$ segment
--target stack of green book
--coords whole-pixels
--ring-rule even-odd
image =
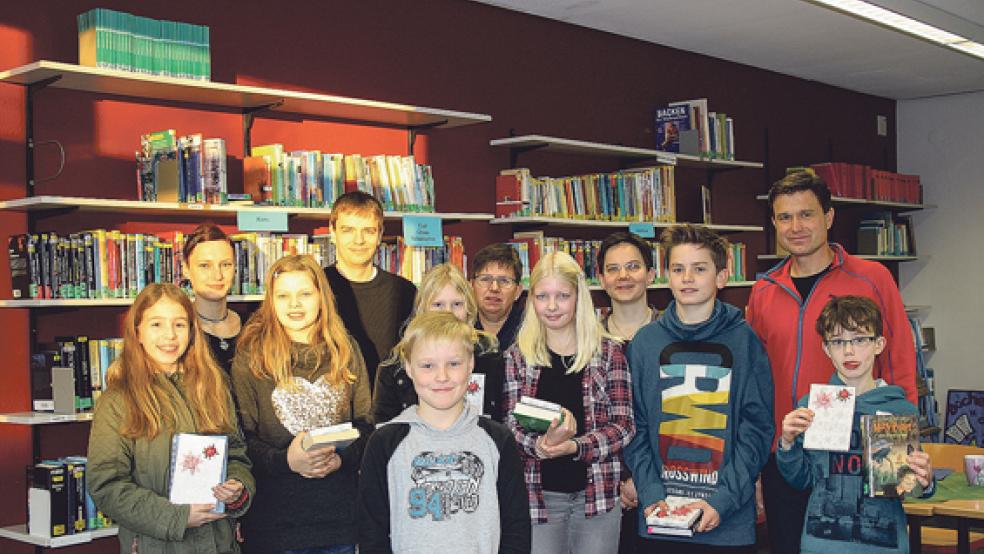
[[[210,80],[211,66],[209,39],[209,27],[179,22],[158,20],[102,8],[97,8],[78,15],[79,47],[79,65],[199,80]]]

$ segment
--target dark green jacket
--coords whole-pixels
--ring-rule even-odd
[[[193,412],[186,402],[180,373],[170,377],[159,373],[156,383],[174,402],[177,420],[174,431],[165,430],[152,439],[129,439],[120,434],[126,415],[125,397],[119,389],[107,390],[97,403],[89,441],[87,486],[97,507],[119,525],[120,552],[131,553],[135,542],[141,554],[224,553],[239,553],[239,548],[234,536],[235,518],[245,513],[249,506],[249,501],[236,511],[227,511],[227,517],[195,528],[187,528],[189,506],[171,504],[168,499],[171,442],[174,433],[196,433],[197,429]],[[227,478],[241,481],[249,492],[250,502],[255,494],[255,484],[241,431],[229,436]],[[230,395],[227,409],[234,411]]]

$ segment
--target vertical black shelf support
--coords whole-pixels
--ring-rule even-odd
[[[35,82],[27,85],[25,105],[25,120],[26,172],[26,179],[27,187],[26,196],[31,197],[35,196],[35,165],[34,156],[35,148],[33,112],[34,94],[49,85],[61,79],[61,75],[57,75],[46,79]]]
[[[408,147],[408,155],[413,157],[415,144],[417,136],[420,131],[426,130],[442,126],[448,123],[448,120],[443,120],[432,123],[407,127]]]
[[[251,133],[256,113],[262,111],[274,108],[284,103],[283,100],[275,103],[249,108],[242,109],[243,127],[243,157],[250,156],[251,146]]]

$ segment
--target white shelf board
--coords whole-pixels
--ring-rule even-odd
[[[897,210],[898,211],[911,211],[934,208],[937,206],[930,204],[924,204],[900,202],[875,200],[863,199],[846,197],[832,196],[830,201],[834,204],[845,204],[864,205],[876,207],[883,207]],[[756,200],[768,201],[768,195],[757,195]]]
[[[490,146],[514,148],[537,148],[543,151],[572,154],[603,156],[637,159],[653,159],[655,164],[712,169],[749,168],[762,168],[763,164],[754,162],[708,159],[690,155],[679,154],[651,149],[561,138],[542,135],[525,135],[521,136],[490,140]]]
[[[44,547],[55,548],[87,543],[97,539],[118,535],[118,527],[110,527],[52,538],[28,534],[26,523],[0,528],[0,537]]]
[[[233,217],[239,212],[284,212],[302,219],[328,221],[330,209],[323,208],[206,204],[189,204],[170,202],[146,202],[142,201],[62,196],[34,196],[0,201],[0,210],[35,212],[63,209],[77,209],[81,211],[107,213],[162,214],[196,216],[202,214]],[[494,215],[486,213],[451,213],[386,211],[383,217],[388,220],[398,220],[407,215],[421,215],[436,216],[446,221],[487,221],[493,219]]]
[[[855,254],[854,256],[858,258],[875,261],[882,261],[897,262],[912,261],[919,260],[918,256],[894,256],[872,255],[859,255]],[[758,255],[756,259],[763,260],[778,260],[783,259],[786,257],[773,254],[765,254],[763,255]]]
[[[725,286],[731,288],[750,287],[754,285],[756,281],[728,281]],[[647,289],[651,290],[664,289],[669,289],[669,284],[665,283],[654,283],[647,286]],[[589,285],[589,290],[598,291],[604,290],[602,286],[597,284]],[[524,286],[528,289],[528,284]]]
[[[270,106],[271,111],[409,127],[436,124],[443,127],[454,127],[492,121],[489,115],[306,92],[150,75],[42,60],[1,72],[0,82],[27,85],[54,77],[60,77],[48,86],[92,93],[125,96],[152,100],[188,103],[232,109],[244,109]]]
[[[0,300],[0,308],[52,308],[75,307],[122,306],[130,306],[135,298],[109,298],[107,299],[48,299]],[[246,303],[259,302],[263,300],[263,295],[228,295],[228,301],[233,303],[240,302]]]
[[[639,223],[626,221],[606,221],[540,216],[521,216],[515,217],[494,218],[489,223],[503,225],[528,224],[538,224],[558,226],[579,227],[626,228],[632,223]],[[713,224],[707,225],[694,223],[695,225],[709,228],[716,231],[727,232],[760,232],[764,230],[763,226]],[[666,228],[681,224],[684,222],[667,223],[663,222],[654,222],[654,228]]]
[[[39,425],[91,421],[93,417],[93,412],[88,412],[69,414],[59,414],[44,412],[18,412],[10,413],[0,414],[0,423],[27,425]]]

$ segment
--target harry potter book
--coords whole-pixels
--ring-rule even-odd
[[[864,458],[866,470],[868,494],[871,497],[901,497],[905,495],[920,496],[922,492],[921,487],[912,468],[908,466],[907,455],[919,449],[919,433],[917,415],[868,415],[861,418],[864,446]]]

